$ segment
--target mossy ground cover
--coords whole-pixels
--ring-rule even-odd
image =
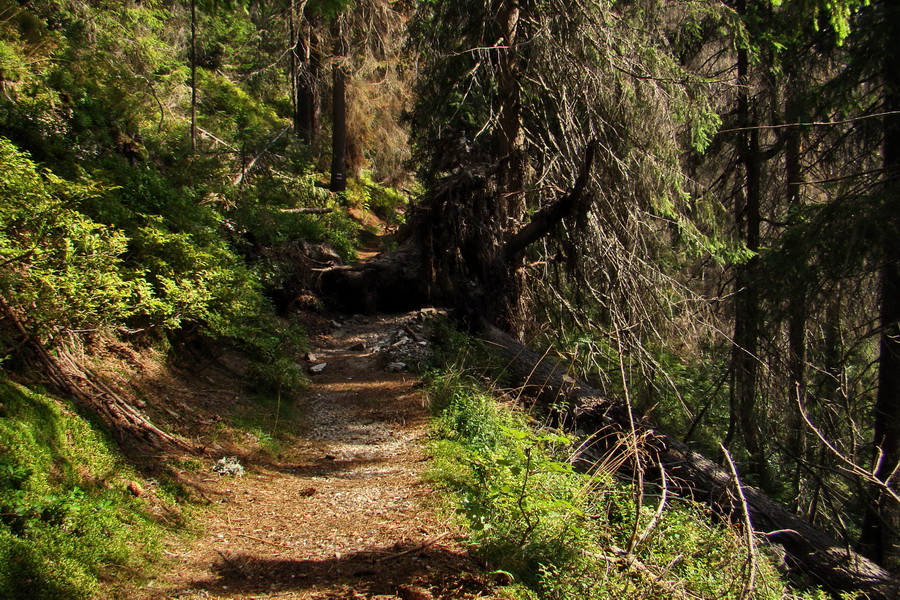
[[[0,382],[0,598],[37,600],[48,599],[71,600],[96,597],[105,581],[134,579],[160,553],[160,540],[176,523],[165,523],[156,513],[168,500],[160,489],[146,490],[138,498],[128,484],[138,478],[117,455],[110,442],[95,427],[66,404],[52,397],[3,378]]]

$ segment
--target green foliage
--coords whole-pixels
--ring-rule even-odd
[[[334,19],[353,4],[353,0],[314,0],[309,2],[306,8],[309,14],[320,15],[328,19]]]
[[[0,380],[0,404],[4,408],[0,420],[0,597],[26,600],[71,600],[97,597],[100,579],[120,578],[132,575],[158,553],[158,543],[164,531],[164,527],[153,519],[146,501],[134,497],[126,488],[127,481],[135,477],[112,452],[110,445],[89,423],[55,400],[5,380]]]
[[[126,238],[122,233],[93,221],[75,209],[79,201],[104,192],[98,185],[67,182],[47,171],[41,172],[34,163],[7,140],[0,138],[0,194],[5,199],[0,206],[0,290],[11,306],[27,310],[28,321],[36,331],[52,327],[89,327],[116,322],[134,314],[137,297],[149,290],[142,282],[129,279],[121,258],[126,246]]]
[[[257,147],[272,137],[271,131],[278,124],[284,125],[272,107],[266,106],[240,86],[220,73],[204,73],[199,83],[204,101],[203,114],[207,116],[201,121],[205,126],[237,142],[242,151]],[[245,157],[248,162],[253,157]]]
[[[569,457],[577,441],[546,428],[531,426],[525,414],[497,402],[477,384],[464,357],[472,355],[464,348],[472,343],[456,335],[456,342],[445,340],[444,357],[456,346],[454,367],[429,374],[429,394],[436,412],[432,450],[435,460],[431,477],[449,493],[451,502],[469,531],[473,549],[520,586],[519,597],[555,598],[671,598],[675,593],[706,598],[733,598],[780,599],[786,597],[785,586],[765,552],[760,552],[755,590],[743,596],[742,586],[747,577],[745,541],[737,532],[714,522],[710,514],[691,502],[669,498],[662,518],[644,539],[625,553],[636,531],[643,531],[653,520],[655,504],[659,502],[659,487],[647,484],[642,509],[636,509],[634,486],[618,483],[607,465],[596,465],[588,474],[574,470]],[[792,598],[820,598],[822,594],[795,592]]]
[[[347,197],[350,204],[372,212],[389,224],[396,225],[404,223],[404,216],[402,211],[408,203],[406,196],[399,190],[374,182],[367,173],[357,178],[351,178],[348,185]]]
[[[321,220],[324,230],[323,240],[330,244],[345,263],[356,262],[358,238],[360,227],[348,214],[342,211],[336,211],[327,215]]]
[[[271,322],[272,310],[262,293],[259,276],[236,255],[218,231],[223,218],[210,207],[201,205],[187,190],[172,189],[152,171],[134,172],[124,185],[112,190],[92,183],[69,183],[47,171],[42,172],[7,140],[0,140],[0,191],[6,200],[0,208],[0,289],[11,306],[27,314],[27,322],[34,330],[45,333],[54,328],[82,328],[130,322],[175,329],[186,323],[202,323],[214,335],[235,339],[257,354],[272,357],[279,342],[272,341],[278,330]],[[77,209],[88,210],[109,224],[98,224]]]

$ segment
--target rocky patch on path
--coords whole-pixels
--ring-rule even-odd
[[[385,369],[392,372],[417,371],[426,363],[430,352],[430,326],[433,318],[445,314],[441,309],[426,308],[409,314],[387,318],[356,315],[340,319],[330,319],[326,325],[331,329],[324,335],[344,344],[344,350],[350,353],[358,353],[364,355],[378,355],[384,364]],[[321,374],[327,367],[327,363],[321,362],[321,353],[308,353],[307,360],[311,365],[307,368],[311,374]]]

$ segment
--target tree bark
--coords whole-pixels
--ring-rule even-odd
[[[495,327],[485,324],[481,336],[505,361],[504,374],[548,410],[564,407],[558,416],[567,428],[587,432],[596,443],[589,444],[579,459],[587,469],[623,436],[631,435],[628,411],[624,403],[603,396],[600,392],[581,381],[568,376],[565,369],[553,360],[532,351]],[[752,525],[757,533],[765,536],[768,541],[782,545],[787,553],[789,564],[832,591],[853,591],[867,594],[870,600],[895,600],[900,594],[900,583],[887,571],[831,538],[755,488],[743,486]],[[686,444],[645,423],[640,425],[638,436],[642,441],[643,463],[647,465],[661,464],[665,469],[670,490],[708,505],[723,516],[738,521],[742,519],[740,502],[733,494],[732,474],[689,448]],[[634,465],[623,465],[623,472],[631,475]]]
[[[792,484],[792,495],[800,501],[802,482],[800,458],[806,454],[806,427],[798,405],[807,402],[807,329],[808,313],[805,284],[800,280],[792,287],[787,307],[788,363],[788,387],[786,395],[789,414],[788,448],[791,454],[797,458]],[[790,127],[785,132],[785,161],[786,201],[790,215],[798,213],[802,207],[803,166],[801,161],[802,135],[800,127]],[[789,124],[799,122],[801,115],[801,102],[794,88],[797,84],[789,79],[787,85],[786,120]],[[796,66],[791,64],[790,69],[795,70]],[[798,268],[806,268],[805,263]]]
[[[290,0],[288,11],[289,13],[289,77],[291,100],[293,128],[295,133],[299,135],[301,130],[299,102],[299,50],[300,42],[297,19],[296,3],[295,0]]]
[[[379,255],[363,265],[334,267],[323,270],[319,282],[320,291],[333,307],[348,313],[405,312],[433,304],[446,304],[437,299],[427,284],[428,278],[421,252],[413,243],[408,242],[391,253]]]
[[[335,55],[336,61],[333,68],[333,100],[332,139],[332,157],[330,189],[334,192],[346,191],[347,146],[346,99],[346,81],[347,75],[343,62],[346,52],[339,18],[333,26],[333,33],[335,40]]]
[[[520,11],[517,0],[498,0],[496,9],[498,16],[498,26],[500,34],[498,92],[500,105],[499,124],[499,136],[500,146],[498,154],[503,162],[501,190],[497,197],[501,221],[504,228],[514,227],[516,223],[525,214],[524,173],[524,137],[522,129],[521,104],[521,88],[519,80],[521,69],[521,59],[518,47]]]
[[[321,73],[321,58],[318,46],[318,38],[314,24],[301,13],[299,20],[297,36],[298,66],[295,84],[296,90],[294,120],[295,130],[300,138],[311,146],[315,144],[318,137],[319,121],[319,80]]]
[[[191,150],[196,151],[197,133],[196,115],[197,97],[197,83],[196,79],[197,70],[196,47],[196,22],[197,18],[196,7],[196,0],[191,0],[190,7],[191,30],[190,35],[190,57],[191,91],[190,120],[191,126],[190,132],[191,140]]]
[[[735,204],[735,219],[739,236],[753,256],[744,264],[738,265],[735,282],[734,321],[732,356],[731,417],[750,456],[750,471],[768,488],[768,472],[756,411],[756,393],[758,375],[759,301],[757,286],[758,252],[760,247],[762,154],[760,149],[759,130],[752,127],[757,123],[751,104],[751,91],[749,54],[746,49],[740,49],[737,58],[738,82],[742,86],[738,100],[739,118],[744,127],[753,128],[739,134],[738,155],[744,176],[744,185]],[[739,13],[746,14],[746,3],[740,0],[737,9]]]
[[[883,163],[885,175],[885,203],[884,252],[881,268],[880,352],[878,389],[876,398],[873,446],[874,475],[882,483],[898,490],[897,473],[900,468],[900,239],[900,181],[900,118],[895,113],[883,117],[884,142],[883,147]],[[900,505],[881,489],[876,488],[871,490],[862,529],[860,543],[861,549],[881,564],[892,569],[900,568]],[[883,60],[884,95],[884,112],[890,113],[900,110],[900,51],[895,43],[900,32],[900,0],[885,0],[882,6],[886,41]]]

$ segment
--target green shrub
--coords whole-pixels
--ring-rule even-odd
[[[471,341],[456,334],[444,337],[442,357],[453,357],[451,369],[429,373],[429,395],[436,412],[432,450],[434,460],[431,478],[444,489],[469,533],[470,545],[493,567],[521,586],[510,593],[525,597],[560,599],[653,598],[687,597],[772,599],[825,597],[818,591],[791,593],[763,549],[759,548],[755,588],[745,597],[743,587],[748,578],[748,553],[743,536],[727,526],[716,524],[706,509],[685,500],[669,497],[661,518],[641,542],[631,547],[636,532],[643,532],[654,520],[655,510],[660,501],[658,486],[649,483],[642,491],[644,501],[638,510],[634,485],[616,482],[615,474],[599,464],[592,473],[577,472],[568,461],[575,441],[545,428],[530,426],[526,414],[498,403],[472,377],[470,358],[484,360]],[[477,381],[482,381],[483,363],[479,362]]]
[[[399,224],[404,222],[404,216],[403,211],[408,203],[408,199],[404,193],[396,189],[374,182],[368,174],[364,174],[358,178],[351,179],[348,184],[347,200],[350,205],[359,207],[371,212],[390,224]]]
[[[18,151],[8,140],[0,138],[0,237],[0,290],[11,306],[27,311],[27,320],[34,329],[91,327],[120,321],[134,314],[137,298],[149,291],[142,281],[128,278],[121,259],[128,242],[122,233],[92,220],[74,208],[80,200],[105,192],[100,186],[68,182],[38,168],[26,155]]]

